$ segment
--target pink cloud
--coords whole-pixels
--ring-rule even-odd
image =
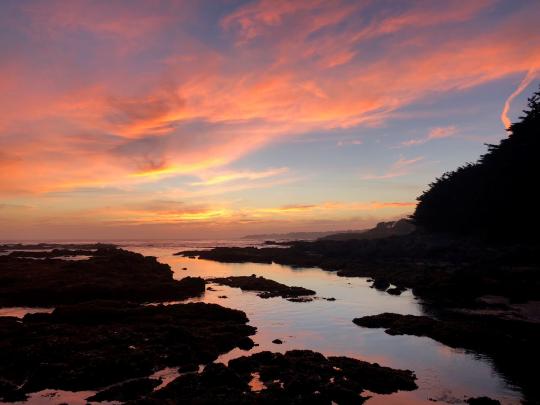
[[[20,41],[0,63],[0,109],[0,141],[4,155],[0,160],[0,194],[9,195],[20,192],[37,193],[94,185],[136,184],[184,174],[198,175],[220,168],[268,144],[304,133],[384,122],[394,111],[435,94],[465,89],[540,67],[540,31],[535,29],[535,4],[531,3],[486,28],[462,29],[467,22],[476,27],[475,20],[491,7],[492,2],[447,2],[434,6],[413,4],[405,10],[388,9],[374,15],[371,21],[360,18],[370,6],[370,2],[255,1],[234,10],[220,20],[220,48],[181,29],[190,17],[203,15],[194,6],[122,7],[125,3],[64,2],[22,7],[29,19]],[[370,178],[401,177],[413,165],[398,161],[388,172]],[[428,140],[454,135],[448,129],[426,135]]]

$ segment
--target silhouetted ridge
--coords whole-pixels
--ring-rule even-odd
[[[476,235],[498,239],[528,240],[539,239],[539,226],[538,203],[536,199],[540,170],[540,90],[528,100],[528,108],[518,122],[512,124],[509,129],[510,135],[497,145],[487,145],[489,151],[480,157],[476,163],[469,163],[452,172],[448,172],[431,184],[429,189],[418,198],[419,203],[412,218],[416,224],[430,231],[437,231]]]

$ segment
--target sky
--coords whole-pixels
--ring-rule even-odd
[[[423,1],[381,0],[294,0],[62,1],[2,0],[0,8],[0,240],[227,238],[256,233],[362,229],[381,221],[402,218],[414,212],[417,197],[438,176],[476,158],[486,150],[484,143],[496,143],[507,135],[506,126],[517,119],[540,80],[540,2],[536,0],[427,0]]]

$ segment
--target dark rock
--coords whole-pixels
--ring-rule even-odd
[[[219,296],[218,297],[218,298],[222,299],[226,299],[229,298],[225,295],[221,295]]]
[[[255,328],[247,325],[248,320],[243,312],[225,308],[213,304],[193,303],[187,304],[147,306],[117,301],[95,301],[57,308],[50,314],[30,314],[25,316],[21,322],[11,318],[0,318],[0,374],[3,378],[0,393],[5,400],[13,396],[12,386],[22,387],[17,394],[35,392],[46,388],[76,391],[81,390],[94,390],[134,378],[143,378],[164,367],[177,367],[208,363],[236,347],[248,347],[254,343],[247,336],[255,334]]]
[[[115,248],[100,248],[95,251],[90,259],[77,261],[50,259],[38,260],[8,256],[0,256],[0,306],[51,306],[76,303],[90,300],[103,299],[127,300],[141,302],[179,300],[200,295],[204,292],[205,283],[203,279],[189,277],[179,281],[173,279],[173,273],[168,265],[159,263],[155,257],[149,257]]]
[[[511,337],[501,330],[497,330],[503,325],[500,321],[487,318],[464,318],[449,320],[437,320],[427,316],[403,315],[392,313],[384,313],[382,314],[356,318],[352,321],[359,326],[371,328],[385,328],[387,333],[391,335],[406,335],[426,336],[452,347],[457,347],[488,351],[497,347],[502,347],[506,344],[510,343]],[[540,338],[540,325],[528,325],[531,334],[536,333]],[[519,322],[514,324],[517,328]]]
[[[386,290],[387,293],[393,295],[401,295],[406,289],[402,287],[394,287]]]
[[[390,287],[390,283],[385,279],[375,279],[371,287],[381,291],[385,291]]]
[[[283,341],[280,339],[274,339],[272,342],[272,343],[277,344],[283,344]]]
[[[377,280],[385,280],[400,289],[411,288],[414,294],[422,298],[442,304],[449,302],[453,304],[470,305],[477,298],[484,295],[498,295],[521,300],[540,300],[540,272],[536,271],[540,265],[539,244],[503,245],[491,245],[481,240],[437,234],[427,234],[417,230],[414,234],[378,239],[335,241],[291,242],[290,247],[282,248],[275,247],[257,248],[223,247],[196,252],[201,258],[223,262],[237,262],[274,263],[302,267],[319,267],[325,270],[336,271],[338,275],[346,277],[367,277]],[[185,256],[190,252],[179,252]]]
[[[56,248],[49,251],[17,250],[11,252],[7,255],[11,257],[15,257],[42,258],[52,258],[66,256],[92,256],[99,253],[103,251],[103,249],[99,249],[98,251],[91,250],[77,249],[60,249]]]
[[[252,339],[247,337],[240,339],[237,343],[237,347],[241,349],[242,350],[248,351],[252,349],[255,345]]]
[[[10,250],[17,251],[29,250],[36,251],[44,251],[56,249],[72,249],[95,250],[102,250],[113,249],[117,246],[113,244],[98,243],[80,244],[79,243],[75,244],[67,243],[68,244],[48,243],[27,244],[17,243],[11,243],[6,244],[0,244],[0,251],[6,251]]]
[[[208,280],[212,282],[242,289],[248,291],[259,291],[257,295],[262,298],[281,297],[289,299],[290,298],[295,298],[304,296],[315,295],[315,291],[310,290],[302,287],[292,287],[264,278],[254,275],[250,276],[234,276],[223,278],[213,278]]]
[[[490,397],[483,397],[470,398],[465,402],[470,405],[500,405],[500,402],[497,400],[489,398]]]
[[[291,298],[287,298],[287,301],[294,302],[309,302],[313,301],[313,298],[309,297],[295,297]]]
[[[217,363],[206,366],[202,373],[185,374],[179,377],[163,388],[155,392],[146,398],[132,403],[137,404],[194,404],[209,405],[218,403],[230,405],[237,404],[251,404],[250,388],[247,382],[223,364]]]
[[[374,328],[385,328],[386,333],[393,335],[405,335],[426,336],[451,347],[467,349],[489,355],[502,370],[505,375],[511,376],[520,382],[527,389],[526,394],[534,403],[536,396],[536,382],[535,374],[529,371],[534,368],[538,358],[538,350],[537,343],[540,339],[540,324],[519,321],[505,320],[487,316],[469,316],[447,315],[440,320],[425,316],[402,315],[391,313],[385,313],[377,315],[357,318],[352,321],[359,326]]]
[[[296,350],[284,354],[267,352],[258,353],[248,357],[242,357],[229,361],[229,368],[221,364],[208,365],[201,374],[193,374],[181,376],[165,387],[136,403],[140,404],[183,403],[187,404],[213,404],[217,403],[232,404],[303,404],[362,403],[368,398],[358,395],[364,390],[380,393],[389,393],[401,390],[413,390],[417,388],[414,373],[407,370],[396,370],[344,357],[332,357],[326,358],[317,352]],[[249,384],[256,372],[264,386],[259,390],[252,390]]]
[[[331,357],[325,358],[322,354],[306,350],[294,350],[283,354],[279,353],[261,352],[248,357],[240,357],[229,362],[229,367],[242,375],[247,375],[256,372],[260,374],[260,380],[266,383],[278,380],[283,383],[283,391],[291,393],[311,396],[317,389],[325,398],[331,399],[331,392],[347,390],[353,391],[357,394],[366,389],[376,393],[389,393],[401,390],[413,390],[417,388],[415,381],[416,377],[412,371],[404,370],[397,370],[345,357]]]

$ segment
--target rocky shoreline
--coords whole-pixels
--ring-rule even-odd
[[[212,363],[221,355],[234,349],[249,350],[255,345],[250,337],[256,333],[244,312],[215,304],[195,303],[164,305],[158,302],[177,301],[203,295],[206,281],[195,276],[176,281],[169,266],[160,263],[155,259],[107,245],[63,246],[23,245],[3,246],[5,254],[0,257],[0,306],[45,306],[56,307],[51,313],[26,314],[22,319],[8,316],[0,317],[0,400],[10,402],[27,400],[30,394],[47,389],[94,393],[85,399],[90,402],[113,401],[137,404],[186,403],[208,404],[215,403],[311,403],[330,404],[361,403],[369,397],[360,395],[363,390],[384,393],[416,389],[414,372],[407,370],[397,370],[345,357],[325,357],[319,353],[299,350],[283,354],[266,352],[231,360],[228,366]],[[261,277],[230,277],[211,281],[259,292],[263,298],[280,296],[290,300],[307,299],[316,292],[300,287],[292,287]],[[168,368],[176,369],[180,376],[164,387],[155,373]],[[57,256],[79,256],[82,252],[91,257],[84,260],[64,260]],[[260,376],[261,388],[252,387],[253,375]]]
[[[540,299],[540,246],[536,244],[509,245],[490,243],[472,238],[463,238],[445,234],[430,234],[417,231],[413,234],[377,239],[355,240],[328,240],[287,242],[287,247],[219,247],[209,250],[182,251],[176,254],[227,263],[274,263],[296,267],[318,267],[345,277],[368,277],[392,284],[401,289],[409,288],[422,299],[443,305],[472,306],[478,297],[486,295],[504,296],[515,302],[521,302]]]
[[[307,350],[294,350],[284,353],[261,352],[247,357],[241,357],[230,361],[228,366],[221,364],[212,364],[206,367],[202,373],[188,374],[180,377],[164,388],[139,401],[134,401],[133,404],[214,404],[218,402],[226,404],[348,404],[361,404],[370,397],[361,395],[365,389],[374,393],[387,394],[403,390],[409,391],[417,388],[415,374],[409,370],[398,370],[346,357],[326,357],[319,353]],[[250,384],[256,378],[256,384]]]
[[[94,301],[59,307],[50,314],[29,314],[21,319],[0,316],[0,374],[2,383],[0,387],[0,398],[7,401],[24,399],[26,394],[46,389],[59,389],[72,391],[95,390],[130,379],[145,377],[164,367],[176,367],[184,369],[197,369],[199,364],[207,364],[236,347],[248,349],[254,346],[249,336],[255,334],[255,328],[247,325],[248,319],[243,312],[226,308],[213,304],[196,303],[172,305],[142,306],[138,304],[118,301]]]
[[[181,300],[203,294],[205,289],[204,279],[188,277],[178,281],[173,279],[173,273],[168,265],[159,263],[155,257],[148,257],[135,253],[112,247],[98,247],[88,260],[66,260],[51,258],[38,259],[8,255],[0,256],[0,306],[52,306],[77,303],[90,300],[126,300],[136,302],[145,302]]]

